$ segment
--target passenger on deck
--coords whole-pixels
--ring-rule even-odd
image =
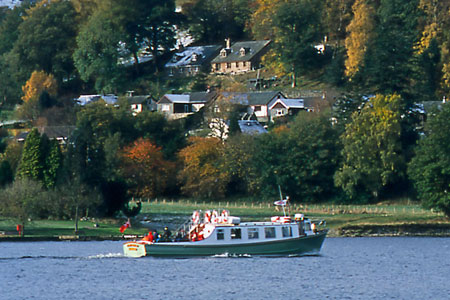
[[[168,242],[172,240],[170,238],[171,236],[171,231],[167,228],[169,227],[165,227],[164,230],[162,238],[162,241]]]
[[[153,236],[152,231],[149,231],[148,235],[147,235],[141,240],[146,241],[152,242],[154,241],[154,237]]]

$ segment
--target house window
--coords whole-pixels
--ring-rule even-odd
[[[170,105],[166,104],[162,104],[161,110],[164,111],[170,111]]]
[[[226,66],[227,69],[231,68],[231,63],[227,63]]]
[[[245,56],[246,54],[246,49],[242,47],[240,50],[240,54],[241,56]]]
[[[261,110],[261,106],[255,106],[254,108],[254,112],[262,111]]]
[[[281,116],[284,115],[283,110],[281,109],[277,109],[276,114],[277,116]]]
[[[186,113],[190,112],[189,106],[190,105],[186,104],[184,106],[184,112]]]
[[[276,236],[276,234],[275,227],[265,227],[264,229],[265,233],[265,237],[266,239],[269,238],[275,238]]]
[[[239,62],[235,62],[236,69],[237,68],[239,68]]]
[[[234,228],[232,229],[231,230],[231,239],[241,239],[241,228]]]
[[[244,61],[242,63],[244,68],[245,66],[246,68],[246,61]]]
[[[226,57],[227,55],[227,50],[226,49],[222,49],[220,53],[221,57]]]
[[[283,226],[282,229],[282,236],[285,237],[292,237],[292,228],[289,226]]]
[[[217,240],[224,240],[224,229],[217,229]]]
[[[258,239],[259,237],[259,232],[258,228],[249,228],[248,231],[248,239]]]
[[[220,64],[218,63],[215,64],[215,69],[216,71],[220,70]]]

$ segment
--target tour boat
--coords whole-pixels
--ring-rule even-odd
[[[270,221],[254,222],[241,222],[239,217],[230,216],[228,211],[224,210],[220,215],[215,211],[207,211],[203,213],[195,211],[187,227],[186,234],[183,239],[179,238],[175,241],[162,242],[148,241],[140,241],[126,242],[123,246],[125,256],[133,257],[154,256],[169,257],[167,256],[181,257],[226,255],[233,256],[246,255],[269,256],[293,256],[318,254],[326,236],[328,230],[319,228],[324,222],[314,222],[306,218],[301,214],[295,214],[294,219],[287,215],[272,217]]]

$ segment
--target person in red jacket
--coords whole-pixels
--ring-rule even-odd
[[[152,231],[149,231],[148,235],[147,235],[141,240],[146,241],[152,242],[154,241],[154,237],[153,236]]]

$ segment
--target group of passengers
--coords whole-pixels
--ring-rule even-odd
[[[143,241],[156,242],[171,242],[175,241],[176,242],[187,241],[188,239],[187,235],[185,234],[184,230],[180,230],[175,236],[176,237],[172,238],[172,234],[168,227],[165,227],[163,233],[159,234],[156,230],[152,231],[150,230],[148,234],[142,239]]]

